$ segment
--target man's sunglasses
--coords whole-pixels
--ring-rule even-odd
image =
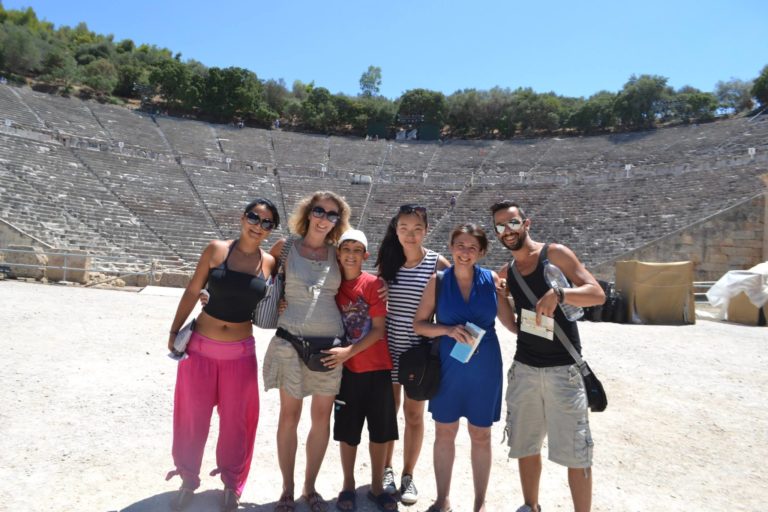
[[[498,234],[503,234],[507,228],[512,231],[518,231],[524,226],[524,222],[518,219],[514,219],[510,221],[505,223],[495,224],[495,229]]]
[[[426,207],[414,204],[406,204],[399,207],[399,214],[410,214],[417,213],[425,216],[427,211]]]
[[[267,231],[271,231],[275,227],[275,223],[272,219],[268,219],[259,217],[256,213],[250,211],[246,213],[246,220],[249,224],[254,225],[260,225],[261,228]]]
[[[339,221],[340,217],[339,213],[335,211],[327,211],[323,208],[319,206],[316,206],[311,209],[311,213],[313,217],[320,218],[324,218],[333,224],[335,224]]]

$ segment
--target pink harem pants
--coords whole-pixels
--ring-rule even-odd
[[[254,338],[250,337],[236,342],[221,342],[193,333],[188,346],[188,358],[180,362],[178,366],[174,405],[173,444],[172,453],[176,470],[168,475],[179,474],[183,481],[183,486],[194,490],[200,486],[200,472],[205,443],[208,436],[213,407],[217,406],[220,426],[216,454],[218,468],[212,474],[220,471],[223,484],[241,496],[250,468],[259,414],[258,374]]]

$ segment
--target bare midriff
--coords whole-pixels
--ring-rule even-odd
[[[218,341],[227,342],[239,341],[252,336],[252,325],[251,321],[241,322],[228,322],[220,320],[208,314],[205,311],[201,311],[197,318],[195,330],[201,335]]]

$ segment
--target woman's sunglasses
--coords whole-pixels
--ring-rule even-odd
[[[339,213],[335,211],[327,211],[323,208],[319,206],[316,206],[311,209],[311,214],[316,218],[324,218],[333,224],[335,224],[339,221],[340,217]]]
[[[406,204],[399,207],[399,214],[410,214],[417,213],[425,216],[427,211],[426,207],[414,204]]]
[[[260,225],[261,228],[267,231],[271,231],[275,226],[274,220],[259,217],[256,213],[250,211],[246,213],[246,220],[249,224],[254,225]]]

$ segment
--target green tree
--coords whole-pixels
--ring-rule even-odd
[[[284,80],[282,78],[278,80],[271,79],[264,81],[264,98],[269,108],[279,114],[283,113],[284,106],[289,94]]]
[[[440,92],[423,89],[412,89],[404,93],[399,99],[398,116],[424,116],[424,122],[436,125],[442,127],[444,123],[445,101],[445,96]]]
[[[614,103],[616,98],[616,94],[606,91],[600,91],[584,102],[570,117],[568,121],[568,126],[575,128],[583,133],[592,133],[606,130],[610,128],[615,124]]]
[[[262,124],[271,122],[276,114],[268,109],[264,103],[262,85],[255,73],[240,67],[218,68],[209,68],[201,103],[202,112],[218,121],[230,121],[237,117],[256,120]]]
[[[9,72],[24,75],[32,74],[40,69],[42,62],[41,40],[28,28],[14,24],[10,21],[6,21],[0,27],[0,67]]]
[[[312,89],[302,104],[301,115],[302,121],[309,129],[325,133],[329,133],[333,128],[337,126],[339,119],[339,115],[336,102],[328,89],[321,87],[317,87]]]
[[[762,70],[760,75],[755,80],[751,91],[753,95],[763,107],[768,106],[768,64]]]
[[[671,103],[674,104],[673,111],[676,117],[686,123],[693,121],[705,121],[713,119],[719,102],[713,93],[705,93],[695,88],[689,86],[685,86],[676,93],[675,98]]]
[[[369,97],[380,94],[379,93],[382,81],[382,73],[380,67],[371,65],[361,76],[359,82],[362,96]]]
[[[61,46],[52,46],[44,57],[42,64],[42,80],[67,87],[79,79],[77,64],[74,58],[68,50]]]
[[[654,126],[657,118],[663,115],[671,92],[667,85],[667,78],[655,75],[642,75],[638,76],[632,75],[616,98],[614,111],[623,126],[630,128],[648,128]]]
[[[90,87],[96,92],[100,94],[108,94],[113,91],[118,82],[118,75],[115,66],[108,60],[100,58],[83,67],[82,74],[84,84]]]
[[[753,83],[750,81],[745,81],[734,78],[727,81],[718,81],[715,88],[715,93],[719,103],[719,107],[732,111],[736,113],[751,110],[754,105],[752,98],[752,90]]]

